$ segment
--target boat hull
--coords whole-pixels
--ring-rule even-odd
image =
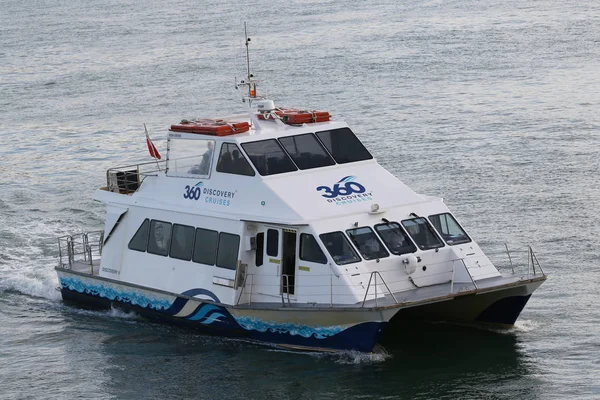
[[[529,282],[501,289],[474,293],[462,293],[452,298],[417,305],[400,304],[384,307],[284,307],[280,305],[229,306],[210,300],[215,296],[209,291],[198,289],[179,294],[170,293],[71,271],[67,269],[57,268],[63,301],[86,307],[97,308],[118,307],[152,319],[197,329],[202,333],[236,338],[267,343],[289,348],[322,351],[354,350],[364,352],[371,352],[385,330],[385,337],[393,337],[394,331],[405,329],[414,321],[488,322],[498,324],[513,324],[532,293],[544,280]],[[200,295],[209,299],[193,297]]]

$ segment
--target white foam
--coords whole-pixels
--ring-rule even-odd
[[[525,332],[530,332],[538,328],[540,323],[532,320],[523,320],[521,319],[516,322],[513,329],[516,331]]]

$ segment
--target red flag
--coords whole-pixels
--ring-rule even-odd
[[[146,137],[148,150],[150,154],[150,156],[156,159],[161,159],[161,155],[160,154],[151,140],[147,133],[146,132]]]

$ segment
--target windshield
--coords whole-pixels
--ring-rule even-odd
[[[321,234],[320,237],[331,256],[336,264],[341,265],[358,262],[361,260],[357,253],[354,250],[342,232],[329,232],[331,233]]]
[[[280,142],[298,167],[301,170],[316,168],[325,166],[334,165],[335,163],[323,147],[312,133],[279,138]]]
[[[277,140],[273,139],[253,142],[243,143],[242,147],[258,171],[260,175],[264,176],[294,171],[297,169],[287,154],[283,150]]]
[[[393,254],[398,255],[416,252],[416,247],[410,240],[407,234],[397,222],[390,222],[390,223],[375,225],[375,229],[388,248]]]
[[[440,234],[447,244],[452,245],[462,244],[471,242],[470,238],[453,217],[450,213],[446,213],[429,216],[429,220]]]
[[[370,227],[360,227],[362,228],[350,229],[346,231],[351,240],[363,256],[365,260],[369,260],[387,257],[389,256],[389,254]]]
[[[360,141],[349,128],[341,128],[328,131],[317,132],[316,135],[321,141],[338,164],[342,164],[352,162],[372,159],[372,156]]]
[[[439,238],[434,231],[425,218],[421,217],[402,221],[402,224],[417,245],[421,250],[425,250],[443,247],[444,243]]]

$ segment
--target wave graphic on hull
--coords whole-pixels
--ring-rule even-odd
[[[294,336],[301,336],[305,338],[314,337],[318,339],[324,339],[342,332],[345,328],[340,326],[320,327],[311,327],[303,325],[298,325],[291,323],[278,323],[270,321],[268,322],[252,317],[234,317],[239,325],[246,330],[253,330],[264,333],[268,331],[273,333],[288,334]]]

